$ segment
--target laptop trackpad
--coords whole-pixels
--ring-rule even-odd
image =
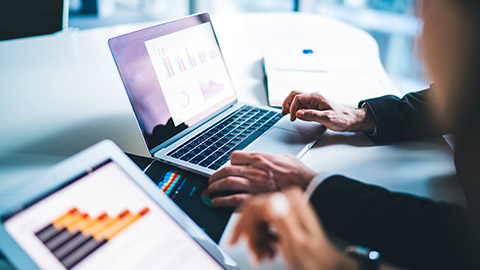
[[[317,139],[313,136],[310,136],[289,130],[273,127],[269,131],[259,138],[246,148],[243,150],[249,152],[262,152],[272,154],[291,154],[295,156],[303,150],[308,145],[315,141]]]
[[[276,127],[281,128],[316,137],[325,132],[325,127],[322,125],[316,122],[309,122],[298,120],[292,122],[289,120],[289,116],[285,116],[273,126]]]

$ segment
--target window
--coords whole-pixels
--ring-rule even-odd
[[[416,17],[417,3],[418,0],[303,0],[310,3],[310,10],[304,10],[320,14],[338,19],[363,29],[370,33],[378,42],[380,49],[380,57],[386,71],[402,93],[420,89],[428,86],[424,78],[424,70],[418,56],[417,37],[419,33],[420,25],[420,20]]]

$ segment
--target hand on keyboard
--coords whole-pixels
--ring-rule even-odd
[[[247,193],[229,195],[212,199],[213,206],[232,207],[236,207],[250,198],[252,194],[276,191],[294,185],[305,189],[316,174],[302,163],[299,159],[291,155],[273,155],[262,153],[251,153],[239,151],[234,151],[231,156],[231,166],[226,167],[213,174],[209,180],[209,189],[210,193],[229,191],[233,190],[247,192]]]

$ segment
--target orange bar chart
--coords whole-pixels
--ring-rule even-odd
[[[71,268],[94,252],[103,245],[144,216],[150,211],[148,207],[145,207],[137,213],[133,214],[128,210],[124,210],[115,217],[111,218],[105,213],[100,214],[95,218],[90,217],[88,213],[82,213],[76,208],[71,209],[54,220],[49,224],[35,233],[37,237],[55,256],[67,269]]]

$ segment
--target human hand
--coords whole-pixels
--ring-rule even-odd
[[[283,102],[282,109],[282,114],[285,115],[290,114],[290,120],[294,122],[297,118],[306,121],[314,121],[322,124],[328,129],[336,131],[356,131],[373,132],[375,128],[375,124],[369,108],[361,108],[359,109],[343,105],[330,100],[318,93],[304,93],[297,91],[292,91]]]
[[[290,269],[311,270],[322,269],[326,270],[335,269],[356,269],[356,263],[344,255],[333,246],[327,238],[314,211],[298,187],[281,192],[257,196],[242,206],[241,215],[233,231],[230,243],[235,245],[242,236],[246,238],[250,250],[257,262],[266,259],[273,259],[277,254],[279,249]]]
[[[316,173],[308,168],[297,158],[291,155],[273,155],[262,153],[252,153],[240,151],[236,151],[232,153],[230,158],[231,166],[225,167],[215,173],[210,177],[208,189],[210,193],[216,193],[228,191],[243,191],[243,193],[220,197],[213,198],[211,203],[215,206],[232,207],[236,207],[251,197],[251,194],[255,194],[280,190],[289,186],[294,185],[306,189],[311,180],[316,176]]]

